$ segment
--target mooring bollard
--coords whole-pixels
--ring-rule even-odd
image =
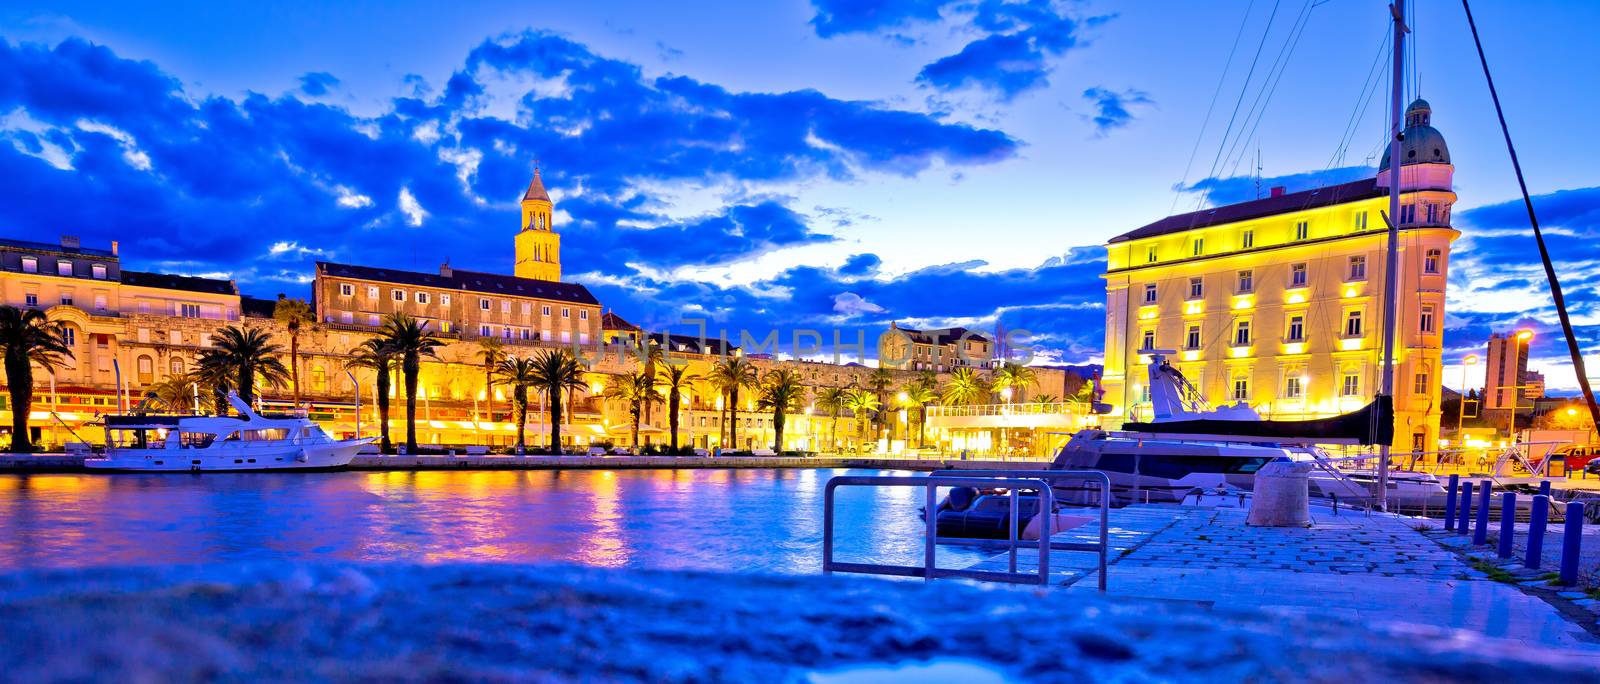
[[[1503,559],[1512,558],[1516,507],[1516,494],[1512,492],[1504,492],[1501,496],[1501,505],[1500,526],[1498,542],[1498,556]]]
[[[1473,491],[1474,487],[1472,482],[1469,481],[1461,483],[1461,495],[1459,505],[1459,517],[1456,531],[1461,535],[1465,535],[1469,533],[1469,525]]]
[[[1567,502],[1565,513],[1565,520],[1562,544],[1562,555],[1560,563],[1560,584],[1569,586],[1576,584],[1578,572],[1584,509],[1584,503],[1579,501]]]
[[[1539,494],[1549,497],[1551,493],[1551,482],[1548,480],[1541,480],[1539,487]]]
[[[1528,540],[1524,563],[1524,567],[1535,570],[1539,569],[1542,563],[1542,544],[1547,527],[1549,504],[1549,497],[1545,495],[1538,495],[1533,498],[1530,517]]]
[[[1459,482],[1459,474],[1450,474],[1449,479],[1445,511],[1445,524],[1444,529],[1447,531],[1453,531],[1456,526],[1456,522],[1455,518],[1457,506],[1457,501]]]
[[[1489,517],[1489,503],[1492,486],[1489,480],[1480,481],[1479,486],[1476,516],[1476,528],[1473,533],[1473,545],[1487,545],[1487,528]]]

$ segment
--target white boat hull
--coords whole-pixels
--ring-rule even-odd
[[[281,444],[244,446],[236,448],[182,449],[110,449],[104,457],[87,459],[84,466],[92,470],[130,472],[216,472],[314,470],[330,470],[344,468],[371,439],[358,439],[305,444]]]

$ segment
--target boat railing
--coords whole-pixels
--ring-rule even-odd
[[[1040,540],[1049,540],[1048,546],[1055,550],[1094,552],[1098,554],[1098,589],[1103,592],[1106,588],[1106,572],[1109,550],[1109,510],[1113,501],[1109,476],[1103,472],[1094,470],[996,470],[944,470],[931,472],[929,477],[944,478],[1022,478],[1046,480],[1051,483],[1052,495],[1059,491],[1075,491],[1087,501],[1093,500],[1093,507],[1098,508],[1099,528],[1097,542],[1068,541],[1052,539],[1047,532],[1041,530]],[[940,539],[941,543],[956,545],[974,545],[977,540],[955,539]],[[1015,563],[1015,544],[1009,553],[1013,567]],[[1079,484],[1076,488],[1063,487],[1062,482]],[[1054,512],[1054,508],[1041,505],[1040,510]],[[1029,547],[1033,543],[1022,541],[1020,546]],[[1013,502],[1013,524],[1015,521],[1015,503]],[[1041,519],[1050,517],[1041,514]]]
[[[1051,544],[1038,544],[1039,555],[1037,573],[1021,573],[1016,570],[1015,551],[1023,542],[1019,539],[1017,490],[1037,491],[1041,501],[1041,511],[1054,511],[1054,497],[1048,482],[1038,477],[1013,478],[906,476],[837,476],[828,481],[824,494],[823,574],[841,572],[922,578],[929,580],[940,578],[957,578],[1014,583],[1048,585]],[[839,487],[911,487],[924,489],[925,511],[924,560],[921,566],[835,560],[836,492]],[[1005,487],[1012,490],[1009,539],[1012,557],[1009,571],[943,568],[937,567],[937,546],[942,540],[937,535],[938,489],[958,486],[983,487]],[[1040,518],[1040,538],[1049,540],[1054,516],[1043,514]]]

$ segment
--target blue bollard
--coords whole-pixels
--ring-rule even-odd
[[[1476,528],[1473,533],[1473,545],[1487,545],[1487,528],[1489,517],[1489,503],[1492,486],[1490,481],[1484,480],[1479,483],[1476,517]]]
[[[1551,495],[1551,482],[1548,480],[1541,480],[1539,487],[1539,494],[1547,497]]]
[[[1445,509],[1445,525],[1444,529],[1447,531],[1454,531],[1456,524],[1455,517],[1456,513],[1459,482],[1459,474],[1450,474],[1449,479]]]
[[[1539,569],[1542,563],[1542,545],[1547,526],[1549,506],[1549,497],[1545,495],[1536,495],[1533,500],[1530,516],[1528,539],[1524,563],[1524,567],[1535,570]]]
[[[1515,527],[1516,496],[1515,492],[1504,492],[1501,496],[1501,505],[1500,526],[1498,542],[1498,554],[1501,559],[1513,558],[1513,543]]]
[[[1575,501],[1566,503],[1565,520],[1560,568],[1560,584],[1570,586],[1576,584],[1577,580],[1583,521],[1584,503]]]
[[[1465,535],[1469,533],[1470,527],[1469,523],[1474,485],[1471,481],[1461,483],[1461,496],[1459,504],[1459,516],[1456,530],[1458,534]]]

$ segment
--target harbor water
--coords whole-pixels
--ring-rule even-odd
[[[0,474],[0,569],[207,563],[280,559],[349,561],[571,563],[593,566],[796,574],[820,573],[824,488],[830,476],[845,474],[890,474],[886,471],[827,469],[778,470],[429,471],[203,474]],[[840,489],[837,557],[870,562],[920,564],[923,550],[922,489]],[[993,553],[965,547],[940,547],[940,567],[963,567]]]

